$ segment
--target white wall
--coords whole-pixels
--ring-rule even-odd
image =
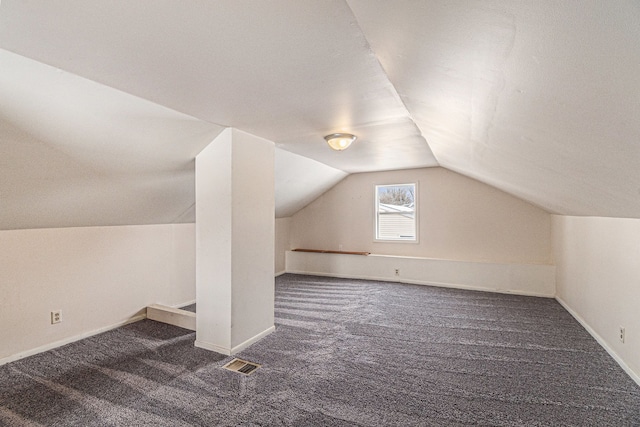
[[[291,217],[285,218],[276,218],[275,223],[275,274],[277,275],[285,272],[286,264],[286,251],[290,249],[289,245],[290,241]]]
[[[640,385],[640,219],[553,216],[554,253],[557,273],[557,298],[596,338]],[[626,339],[624,344],[619,340],[618,333],[620,325],[626,327]]]
[[[274,309],[275,287],[274,273],[275,229],[274,155],[275,146],[273,142],[238,130],[233,128],[233,234],[232,260],[233,275],[232,316],[231,320],[232,330],[231,347],[238,350],[274,330]]]
[[[365,256],[341,254],[313,253],[294,251],[288,251],[286,254],[287,272],[294,273],[331,276],[335,277],[369,279],[487,291],[546,297],[555,297],[555,266],[543,264],[526,264],[455,261],[425,258],[376,255]]]
[[[366,251],[377,254],[412,256],[467,261],[476,261],[550,264],[552,260],[551,235],[551,214],[526,202],[487,185],[442,168],[420,169],[352,174],[306,207],[292,216],[291,229],[291,248],[298,248],[355,251]],[[379,184],[419,182],[419,243],[374,243],[374,185]]]
[[[199,311],[196,321],[196,346],[229,355],[236,352],[274,330],[274,253],[275,249],[274,144],[269,141],[229,127],[196,156],[196,297]]]
[[[171,225],[121,226],[0,231],[0,364],[35,350],[72,339],[128,320],[143,313],[148,304],[159,303],[173,306],[195,300],[195,252],[193,223]],[[63,323],[50,325],[50,311],[62,309]]]

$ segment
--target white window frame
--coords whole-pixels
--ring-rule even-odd
[[[386,184],[376,184],[374,187],[374,242],[395,243],[412,243],[414,244],[419,243],[419,195],[418,182],[408,182],[410,183]],[[414,186],[414,208],[413,212],[414,214],[415,234],[414,238],[400,238],[392,239],[379,237],[379,193],[378,189],[381,187],[396,187],[399,186]]]

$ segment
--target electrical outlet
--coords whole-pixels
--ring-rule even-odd
[[[619,338],[622,343],[626,342],[625,341],[625,328],[622,326],[620,326],[619,329]]]
[[[400,269],[395,269],[395,276],[400,276]]]
[[[53,324],[60,323],[62,320],[62,312],[61,310],[51,311],[51,324]]]

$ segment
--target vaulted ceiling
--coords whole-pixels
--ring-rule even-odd
[[[287,217],[350,173],[435,166],[440,165],[494,186],[557,214],[640,217],[640,3],[633,0],[600,1],[422,0],[279,0],[183,2],[172,0],[118,1],[0,0],[0,229],[183,222],[193,220],[193,157],[225,127],[232,126],[276,142],[276,215]],[[358,135],[358,140],[347,152],[333,152],[324,144],[323,135],[344,130]]]

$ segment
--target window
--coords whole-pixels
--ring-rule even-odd
[[[376,222],[375,239],[383,241],[404,241],[417,242],[417,222],[416,183],[410,184],[382,185],[376,185],[375,190],[375,202]]]

